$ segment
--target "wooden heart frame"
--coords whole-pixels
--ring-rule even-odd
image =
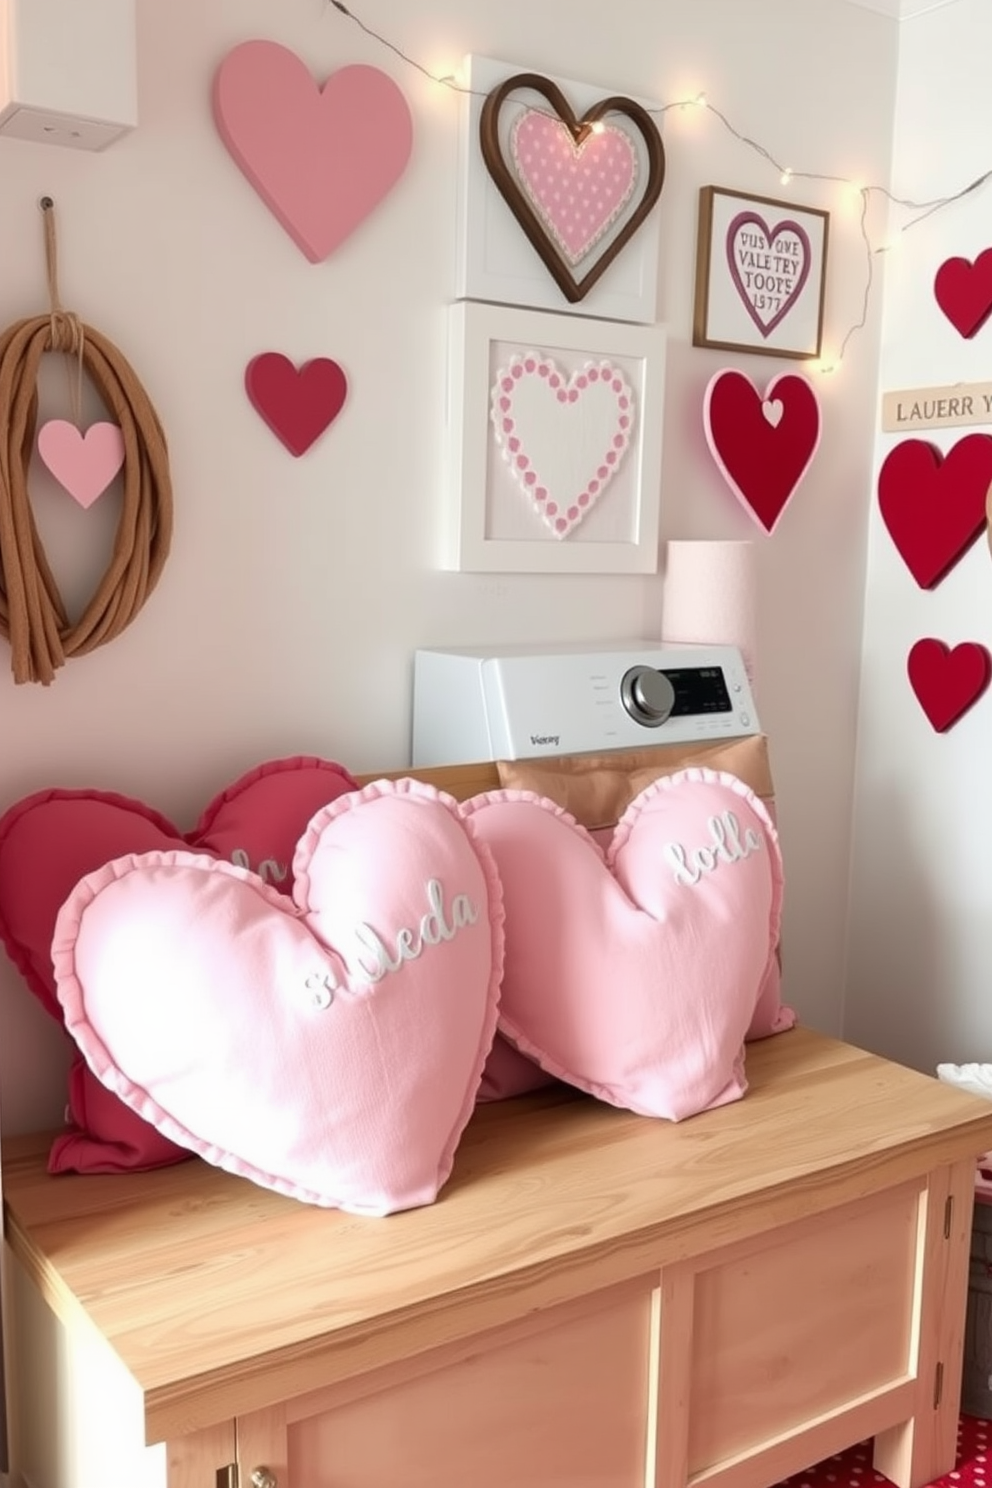
[[[551,80],[537,73],[519,73],[506,79],[486,97],[481,113],[479,127],[481,151],[489,174],[524,232],[567,300],[574,305],[585,297],[645,221],[660,196],[664,182],[666,163],[663,143],[656,124],[647,110],[634,100],[618,94],[602,99],[577,118],[561,89]],[[526,88],[541,95],[570,133],[576,146],[580,146],[598,122],[610,114],[622,114],[634,124],[644,143],[648,160],[647,179],[637,206],[615,236],[584,275],[577,280],[521,188],[504,155],[499,136],[500,111],[511,95]]]

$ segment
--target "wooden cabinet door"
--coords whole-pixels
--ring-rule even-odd
[[[277,1488],[466,1488],[604,1488],[644,1488],[648,1447],[653,1280],[647,1278],[577,1302],[558,1306],[464,1344],[446,1348],[290,1402],[283,1413],[260,1413],[238,1422],[239,1457],[243,1467],[240,1488],[250,1488],[250,1466],[266,1465],[277,1479]]]

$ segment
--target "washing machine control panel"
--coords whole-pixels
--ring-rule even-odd
[[[760,733],[760,727],[743,659],[735,647],[669,646],[654,642],[632,642],[610,648],[509,648],[499,654],[480,650],[415,653],[413,765],[427,765],[579,753],[663,743],[688,743]]]

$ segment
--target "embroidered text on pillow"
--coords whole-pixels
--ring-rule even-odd
[[[309,994],[310,1003],[319,1010],[324,1011],[334,1003],[335,994],[341,990],[340,986],[333,974],[325,972],[310,974],[304,984],[306,990]]]
[[[355,937],[375,959],[371,966],[359,956],[352,974],[374,984],[391,972],[400,971],[404,962],[418,959],[425,947],[438,945],[442,941],[451,941],[459,930],[475,924],[478,919],[478,910],[466,893],[456,894],[451,904],[451,923],[445,917],[443,885],[436,879],[430,879],[425,887],[430,909],[421,919],[418,933],[406,927],[400,928],[396,936],[395,952],[391,955],[377,932],[365,923],[356,928]]]
[[[729,809],[718,816],[709,817],[708,825],[713,845],[698,847],[692,854],[691,861],[687,858],[686,851],[680,843],[673,842],[666,844],[665,853],[673,868],[676,882],[688,886],[696,886],[705,875],[714,872],[721,862],[730,863],[740,862],[762,848],[761,835],[750,827],[745,830],[742,838],[739,820]]]
[[[260,864],[256,874],[265,882],[281,883],[288,877],[288,869],[273,858],[266,858]],[[248,871],[253,871],[248,853],[243,848],[236,848],[232,851],[230,860],[233,865]]]

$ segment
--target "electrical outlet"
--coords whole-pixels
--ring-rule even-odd
[[[91,151],[101,151],[128,130],[127,126],[44,111],[14,104],[0,115],[0,136]]]

